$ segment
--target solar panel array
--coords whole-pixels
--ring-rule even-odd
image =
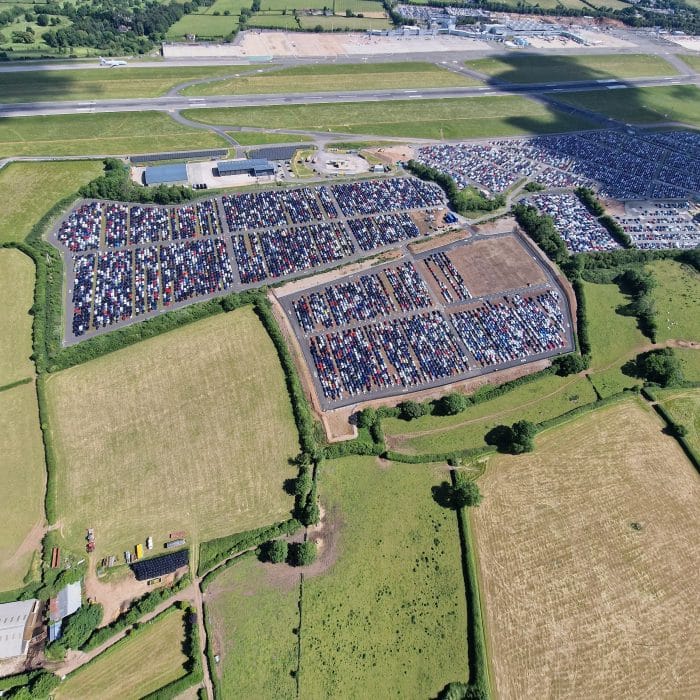
[[[144,154],[130,156],[130,160],[132,164],[138,164],[161,161],[174,160],[178,160],[190,158],[203,158],[207,157],[214,158],[220,158],[225,157],[229,152],[225,149],[215,149],[211,150],[185,151]]]
[[[273,161],[291,160],[297,150],[304,148],[309,148],[309,144],[299,144],[291,146],[276,146],[263,148],[252,150],[247,153],[247,158],[252,159],[261,159]]]
[[[184,566],[188,565],[189,561],[189,550],[185,549],[157,557],[143,560],[133,563],[131,567],[138,581],[148,580],[161,577],[169,574]]]

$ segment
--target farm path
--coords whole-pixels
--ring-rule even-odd
[[[121,640],[132,630],[131,626],[116,634],[104,643],[88,652],[69,650],[64,661],[52,664],[47,662],[46,667],[58,675],[63,676],[76,670]],[[149,621],[164,610],[179,601],[196,601],[195,589],[199,590],[197,584],[192,584],[174,596],[164,601],[151,612],[140,618],[139,624]],[[198,619],[201,619],[200,611],[198,609]]]
[[[203,598],[199,579],[192,585],[195,610],[196,608],[199,642],[200,648],[199,650],[203,675],[203,683],[205,687],[208,698],[214,698],[214,693],[213,686],[210,675],[210,671],[206,653],[207,643],[207,637],[206,628],[204,624]]]
[[[661,343],[650,343],[638,346],[632,349],[624,356],[593,372],[586,370],[577,375],[564,385],[552,392],[512,408],[477,418],[468,419],[449,426],[449,430],[456,429],[471,424],[488,420],[494,420],[546,400],[562,392],[579,378],[605,371],[641,353],[656,349],[671,348],[679,348],[700,350],[700,343],[676,339],[672,339]],[[402,447],[406,441],[414,438],[437,434],[446,431],[444,427],[429,429],[385,437],[387,445],[392,448]]]

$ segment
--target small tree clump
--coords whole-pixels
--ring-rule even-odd
[[[288,561],[293,566],[306,566],[311,564],[316,560],[317,552],[317,548],[315,542],[311,541],[304,541],[306,542],[295,543],[290,547]]]

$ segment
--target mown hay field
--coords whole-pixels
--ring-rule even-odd
[[[0,210],[0,242],[19,241],[23,240],[31,230],[32,226],[59,200],[77,191],[80,187],[101,174],[104,170],[101,161],[78,161],[76,162],[29,162],[13,163],[0,170],[0,188],[4,194],[3,206]]]
[[[272,564],[263,565],[255,559],[244,559],[221,574],[207,590],[205,597],[207,626],[210,644],[214,654],[218,654],[221,660],[214,669],[222,698],[292,698],[296,696],[296,682],[291,674],[297,670],[297,637],[294,631],[299,625],[299,577],[292,574],[286,585],[281,585],[270,576]]]
[[[485,446],[484,435],[498,424],[509,424],[522,419],[538,422],[557,416],[596,400],[596,395],[589,381],[578,377],[568,377],[546,376],[519,387],[497,398],[477,404],[454,416],[426,416],[409,422],[399,419],[385,419],[383,423],[390,447],[399,451],[411,453],[443,453],[451,451]]]
[[[324,574],[304,577],[300,689],[300,697],[333,697],[341,687],[344,697],[434,697],[449,681],[467,681],[466,605],[455,511],[444,509],[433,500],[431,489],[449,477],[443,466],[394,464],[386,469],[371,457],[354,457],[325,463],[320,480],[320,498],[330,526],[319,534],[326,548],[337,548],[337,559]]]
[[[176,122],[164,114],[153,112],[134,112],[120,114],[114,113],[5,118],[0,121],[0,156],[43,155],[129,154],[176,150],[227,147],[226,142],[218,136],[201,130],[191,129]]]
[[[698,660],[700,600],[697,594],[697,572],[700,566],[700,480],[674,439],[663,434],[663,424],[649,407],[630,399],[595,412],[537,437],[534,454],[493,457],[480,484],[485,500],[472,514],[496,689],[500,697],[613,697],[621,699],[647,697],[697,697],[700,690],[700,667]]]
[[[250,126],[273,129],[303,129],[382,136],[415,137],[443,139],[560,132],[596,127],[590,122],[561,113],[520,96],[509,95],[437,100],[409,100],[301,105],[184,110],[183,115],[190,119],[207,124],[230,126]]]
[[[44,512],[44,498],[46,474],[36,395],[34,384],[30,383],[0,392],[0,477],[0,492],[3,496],[3,526],[0,530],[0,591],[21,588],[43,534]]]
[[[692,341],[700,341],[700,312],[698,308],[700,297],[700,274],[690,266],[669,260],[658,260],[648,266],[656,281],[656,286],[652,292],[657,312],[657,339],[661,342],[670,339],[678,339]]]
[[[99,698],[103,700],[122,700],[128,698],[141,698],[185,675],[184,665],[188,660],[181,650],[184,639],[184,621],[182,612],[173,611],[134,635],[126,638],[104,652],[90,665],[73,673],[55,690],[54,697],[58,700],[68,700],[80,698]]]
[[[158,545],[173,530],[186,530],[194,553],[197,542],[258,527],[287,518],[294,500],[282,490],[284,481],[296,474],[289,461],[300,450],[290,402],[276,351],[253,310],[248,307],[200,321],[51,376],[46,383],[50,422],[58,464],[55,495],[61,530],[68,547],[82,547],[86,528],[95,528],[97,557],[120,553],[151,535]]]
[[[578,56],[532,55],[513,55],[485,58],[466,62],[467,67],[503,81],[514,83],[528,83],[616,78],[633,78],[672,75],[678,73],[669,63],[659,56],[637,54],[589,55]]]
[[[30,357],[32,353],[32,317],[29,313],[32,306],[35,276],[34,262],[18,250],[4,249],[0,251],[0,311],[0,387],[34,375],[34,367]]]
[[[480,84],[470,77],[459,75],[429,63],[416,62],[405,63],[320,65],[302,66],[194,85],[184,89],[183,95],[209,95],[259,93],[336,91],[341,90],[363,90],[459,86]]]

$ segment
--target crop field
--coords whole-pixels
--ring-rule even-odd
[[[67,700],[80,697],[119,700],[123,698],[141,698],[185,675],[184,665],[187,660],[181,649],[184,638],[183,613],[172,612],[131,637],[127,637],[104,652],[90,665],[71,674],[56,690],[54,696],[58,700]]]
[[[87,527],[95,528],[97,557],[123,552],[149,535],[161,543],[172,530],[186,530],[194,553],[197,542],[258,527],[287,518],[293,499],[284,492],[282,483],[296,473],[287,461],[298,453],[298,439],[281,367],[272,343],[250,307],[198,322],[50,376],[47,387],[50,422],[58,460],[56,501],[66,546],[80,548]]]
[[[305,577],[303,597],[302,649],[300,680],[300,697],[331,697],[339,687],[347,697],[434,697],[449,680],[467,680],[466,607],[455,512],[441,508],[432,498],[431,489],[448,477],[443,467],[396,465],[382,469],[374,458],[348,458],[326,463],[320,477],[320,499],[333,532],[319,533],[326,548],[337,547],[338,559],[324,574]]]
[[[11,163],[0,170],[0,188],[3,193],[3,205],[0,211],[0,242],[23,240],[37,221],[48,211],[55,202],[77,191],[79,187],[103,173],[102,161],[67,161],[65,162],[32,162]]]
[[[119,154],[149,153],[154,151],[183,150],[199,148],[219,148],[228,144],[214,134],[188,128],[177,123],[164,114],[153,112],[134,112],[121,114],[115,113],[8,118],[0,119],[0,156],[27,155],[56,155]]]
[[[461,86],[479,84],[476,80],[461,76],[429,63],[409,62],[405,63],[328,65],[303,66],[219,81],[191,86],[182,92],[187,95],[205,95],[259,93],[298,92],[302,85],[305,92],[315,92],[345,90],[374,90],[378,89]]]
[[[616,78],[631,78],[674,75],[678,72],[667,62],[658,56],[637,54],[593,55],[574,56],[538,55],[517,55],[487,58],[465,62],[467,67],[503,81],[515,83],[528,83]]]
[[[306,9],[321,9],[334,5],[328,3],[327,0],[261,0],[261,11],[276,10],[281,11],[286,9],[291,15],[293,9],[301,10]],[[346,9],[352,10],[355,14],[360,13],[375,13],[384,11],[382,4],[378,1],[368,0],[336,0],[334,7],[337,14],[345,14]]]
[[[661,422],[651,409],[632,399],[600,410],[538,437],[534,454],[493,457],[479,483],[485,500],[472,514],[496,689],[500,697],[536,698],[551,697],[694,697],[700,684],[700,668],[696,662],[700,632],[697,623],[700,607],[696,586],[700,557],[700,480],[674,439],[663,434]]]
[[[602,90],[572,93],[557,93],[557,99],[570,104],[592,110],[629,123],[657,123],[673,121],[683,122],[693,126],[700,126],[700,88],[693,85],[677,85],[666,87],[632,88],[617,90]]]
[[[3,526],[0,532],[0,590],[13,590],[21,587],[43,534],[44,510],[45,468],[43,445],[40,430],[35,387],[31,382],[0,392],[0,451],[2,466],[0,473],[0,491],[3,495]]]
[[[231,75],[253,69],[247,66],[230,66],[224,67],[133,68],[123,67],[116,69],[105,68],[52,71],[38,71],[15,73],[0,73],[0,93],[3,97],[3,102],[82,100],[109,99],[137,97],[154,97],[164,95],[172,87],[190,80]]]
[[[397,450],[409,453],[442,453],[461,449],[483,447],[485,434],[497,425],[523,419],[538,422],[555,417],[596,400],[596,395],[589,381],[584,378],[547,376],[517,388],[498,398],[475,405],[455,416],[440,417],[428,416],[408,422],[397,419],[388,419],[383,422],[389,445]]]
[[[28,313],[32,307],[35,275],[34,262],[18,250],[0,249],[0,298],[3,302],[0,306],[0,387],[34,375],[34,367],[30,357],[32,353],[32,316]]]
[[[698,300],[700,300],[700,274],[691,267],[672,261],[656,261],[649,265],[657,284],[652,293],[656,307],[658,330],[657,335],[660,342],[670,339],[679,339],[693,341],[700,341],[700,314],[698,310]]]
[[[307,136],[287,133],[273,133],[246,131],[237,131],[233,132],[226,132],[231,136],[242,146],[257,145],[265,145],[283,143],[299,143],[312,141],[313,139]]]
[[[232,108],[185,110],[182,114],[193,120],[208,124],[251,126],[275,129],[291,128],[386,136],[397,136],[445,139],[568,131],[594,127],[591,123],[555,112],[542,105],[518,96],[490,96],[463,99],[350,103],[278,106],[259,108]]]
[[[205,598],[208,630],[214,654],[220,654],[220,662],[215,668],[222,697],[271,698],[290,698],[295,696],[296,685],[291,673],[297,670],[297,637],[293,631],[299,625],[299,575],[293,575],[287,585],[279,585],[271,575],[272,565],[262,564],[255,559],[244,559],[221,574],[208,589]]]
[[[684,425],[687,429],[686,439],[698,454],[700,454],[700,389],[669,389],[656,391],[659,401],[676,422]]]

